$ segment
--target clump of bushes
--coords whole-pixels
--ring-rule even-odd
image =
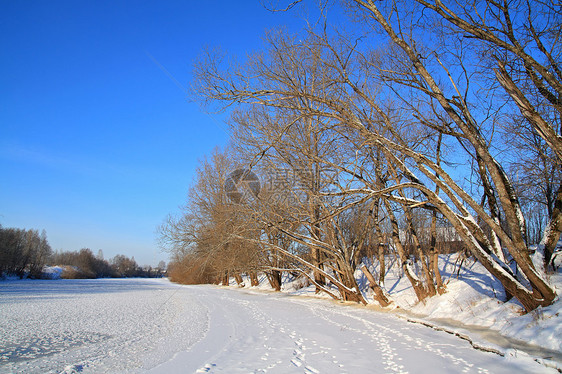
[[[193,255],[186,255],[186,256],[169,264],[168,271],[168,275],[171,281],[182,284],[207,284],[215,282],[217,276],[216,271],[204,260],[206,259]]]
[[[147,267],[143,268],[138,265],[134,258],[130,258],[124,255],[117,255],[109,261],[105,260],[100,252],[96,257],[90,249],[85,248],[78,251],[62,252],[58,252],[53,255],[50,260],[50,264],[65,267],[60,278],[69,279],[82,279],[105,278],[110,277],[114,278],[123,277],[162,277],[165,273],[165,265],[163,262],[156,268]]]
[[[57,252],[52,255],[49,261],[49,265],[55,265],[64,266],[64,269],[61,275],[62,278],[69,279],[88,279],[106,277],[113,277],[118,276],[117,272],[110,265],[107,261],[102,258],[94,256],[94,255],[90,249],[85,248],[78,251]]]
[[[14,228],[4,228],[0,225],[0,276],[17,276],[21,278],[28,276],[31,278],[40,278],[42,274],[42,270],[52,253],[52,250],[47,240],[46,233],[43,229],[41,234],[36,230],[29,230]]]
[[[14,228],[4,228],[0,225],[0,278],[11,276],[53,279],[53,273],[44,273],[45,266],[59,266],[60,278],[71,279],[86,279],[110,277],[163,277],[166,273],[165,264],[162,260],[157,268],[140,267],[133,258],[122,255],[118,255],[109,261],[104,259],[101,250],[95,256],[89,248],[84,248],[78,251],[67,251],[53,252],[47,240],[46,232],[43,230],[41,234],[36,230],[29,230]]]

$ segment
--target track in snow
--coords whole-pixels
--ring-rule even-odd
[[[467,342],[443,332],[435,331],[426,327],[409,323],[392,315],[359,308],[345,307],[326,300],[307,299],[279,294],[255,294],[238,290],[208,287],[192,288],[198,299],[211,310],[209,335],[189,351],[155,369],[151,372],[182,372],[182,368],[190,368],[184,372],[239,373],[475,373],[552,372],[529,359],[523,360],[506,359],[494,354],[477,351]]]
[[[451,335],[407,322],[392,315],[359,308],[344,307],[329,301],[287,296],[283,294],[255,294],[250,292],[207,286],[177,286],[162,280],[130,280],[8,282],[0,284],[0,372],[68,373],[72,372],[227,373],[476,373],[550,372],[530,359],[507,359],[493,354],[474,350],[469,343]]]

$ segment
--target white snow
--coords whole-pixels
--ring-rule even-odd
[[[60,266],[45,266],[43,269],[42,274],[43,272],[43,277],[47,279],[53,279],[53,280],[57,279],[61,279],[61,276],[64,270],[64,268]]]
[[[466,259],[457,279],[455,262],[459,260],[457,255],[441,257],[440,261],[443,279],[447,284],[447,290],[445,294],[427,299],[424,303],[418,303],[411,289],[404,278],[400,278],[393,270],[387,276],[386,288],[403,288],[403,292],[390,291],[391,296],[400,307],[419,316],[423,316],[425,320],[440,322],[447,319],[457,324],[462,323],[466,329],[481,330],[486,334],[488,329],[495,331],[505,337],[517,339],[543,348],[556,351],[562,356],[562,300],[558,299],[552,306],[541,308],[524,315],[524,310],[520,303],[513,299],[508,302],[501,302],[505,297],[500,283],[494,278],[477,262],[472,259]],[[562,290],[562,276],[558,274],[550,275],[550,282],[556,288],[559,294]]]
[[[446,333],[408,322],[392,313],[321,299],[232,287],[198,286],[177,286],[165,280],[123,279],[113,280],[94,280],[18,281],[0,283],[0,372],[13,373],[126,373],[130,372],[169,373],[213,372],[218,373],[421,373],[426,372],[439,373],[464,372],[471,373],[554,372],[519,351],[510,351],[505,357],[476,350],[466,341]]]
[[[208,310],[185,289],[161,280],[121,279],[99,279],[95,280],[82,280],[10,281],[0,283],[0,372],[42,373],[81,372],[125,372],[136,371],[140,368],[156,366],[176,351],[188,348],[204,336],[208,322]]]

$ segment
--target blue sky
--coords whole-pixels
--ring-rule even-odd
[[[288,24],[298,28],[301,22],[295,13],[271,13],[264,9],[259,0],[229,1],[208,0],[203,1],[4,1],[0,3],[0,128],[0,224],[5,227],[45,229],[54,250],[103,249],[106,259],[118,254],[133,255],[139,264],[156,264],[168,256],[157,247],[155,230],[168,213],[174,212],[184,202],[198,160],[217,146],[226,144],[228,137],[219,116],[211,116],[201,111],[162,69],[166,69],[180,85],[189,86],[192,62],[205,46],[219,46],[230,53],[242,56],[247,52],[261,48],[264,30]]]

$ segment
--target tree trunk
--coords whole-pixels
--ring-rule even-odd
[[[365,275],[369,282],[369,287],[373,290],[374,294],[374,298],[382,307],[386,307],[392,303],[386,296],[384,292],[375,279],[373,275],[366,266],[361,266],[361,270]]]
[[[385,262],[385,253],[386,247],[383,243],[379,243],[378,246],[379,271],[379,284],[383,286],[384,286],[385,276],[386,271]]]
[[[251,286],[256,287],[254,286],[259,286],[259,280],[256,272],[254,271],[252,271],[249,273],[251,282]]]
[[[417,233],[413,224],[411,209],[405,206],[404,209],[408,227],[413,239],[415,250],[417,254],[422,267],[422,271],[426,279],[426,285],[425,290],[430,297],[435,295],[436,291],[432,274],[428,266],[428,262],[426,257],[422,250],[422,248],[418,238]]]
[[[281,291],[282,277],[282,275],[281,271],[276,270],[272,270],[267,272],[266,273],[267,277],[270,284],[272,288],[276,291]]]
[[[241,275],[237,273],[234,276],[236,281],[238,285],[238,286],[243,287],[244,287],[243,279]]]
[[[403,271],[406,276],[412,285],[412,286],[419,301],[423,301],[427,296],[427,292],[424,288],[422,283],[412,271],[412,270],[408,264],[408,259],[406,255],[403,247],[399,237],[399,228],[398,223],[392,210],[391,203],[384,199],[384,203],[390,220],[392,228],[392,235],[393,243],[397,252],[401,265]]]
[[[383,237],[380,226],[379,215],[380,203],[380,199],[377,199],[373,209],[374,226],[376,243],[377,248],[377,252],[379,263],[379,279],[378,284],[384,286],[385,275],[386,271],[385,264],[385,245],[383,241]]]
[[[544,246],[544,265],[545,271],[550,271],[551,261],[554,251],[559,240],[562,232],[562,186],[561,184],[557,191],[556,197],[553,210],[550,219],[549,225],[545,231]]]
[[[438,261],[439,259],[439,252],[437,248],[437,232],[436,228],[437,216],[437,212],[433,212],[432,217],[430,229],[430,253],[431,269],[432,269],[436,284],[436,290],[440,295],[444,293],[445,289],[440,272]]]

